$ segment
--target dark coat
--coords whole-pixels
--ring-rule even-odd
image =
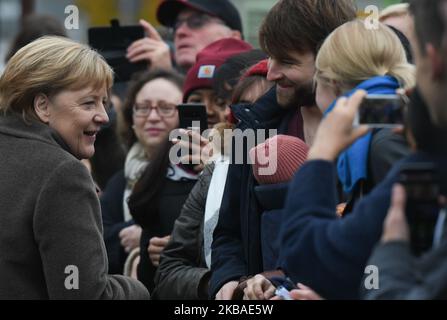
[[[86,167],[70,153],[68,148],[58,134],[47,125],[33,120],[27,125],[20,115],[1,115],[0,120],[0,253],[0,299],[149,299],[148,293],[142,284],[135,280],[121,276],[108,276],[107,256],[103,239],[100,206],[94,183]],[[77,283],[69,277],[79,275],[79,290],[67,290],[66,285]]]
[[[290,186],[285,208],[283,212],[279,266],[295,283],[300,282],[310,287],[325,298],[330,299],[355,299],[359,297],[359,292],[368,259],[374,247],[381,237],[383,223],[390,205],[390,196],[392,187],[398,180],[401,164],[412,162],[433,162],[438,165],[443,183],[441,190],[442,194],[447,194],[447,163],[445,158],[431,156],[424,153],[418,153],[405,158],[394,165],[385,180],[355,206],[353,213],[341,219],[336,218],[335,209],[337,203],[336,190],[336,173],[334,164],[330,162],[317,160],[308,162],[299,170]]]
[[[148,251],[149,242],[152,237],[164,237],[171,234],[175,222],[178,217],[187,198],[197,180],[179,181],[174,181],[166,178],[165,184],[160,194],[158,201],[160,202],[155,213],[153,208],[148,208],[148,212],[151,216],[150,221],[142,224],[143,229],[140,244],[140,262],[137,268],[137,275],[139,280],[148,288],[149,292],[152,292],[154,288],[154,279],[157,268],[151,262]]]
[[[380,245],[374,251],[367,264],[379,267],[379,289],[367,290],[363,288],[362,293],[363,299],[374,300],[378,299],[385,300],[431,300],[438,299],[447,300],[447,239],[445,239],[438,248],[432,250],[418,259],[413,256],[408,242],[395,241]]]
[[[261,227],[261,209],[259,209],[254,190],[256,183],[252,172],[252,168],[245,155],[244,164],[230,164],[218,222],[213,236],[212,253],[212,274],[210,282],[210,294],[213,298],[220,288],[229,281],[236,280],[243,276],[256,274],[263,271],[263,262],[261,250],[261,237],[260,233]],[[293,113],[297,113],[297,110],[285,110],[278,105],[276,99],[276,88],[274,87],[253,105],[234,105],[232,109],[235,117],[240,121],[237,128],[243,131],[247,129],[258,129],[262,130],[277,129],[279,134],[287,133],[288,123]],[[233,155],[240,156],[240,151]],[[246,156],[248,150],[243,152]],[[239,134],[235,133],[236,139]]]
[[[107,251],[109,263],[109,274],[122,274],[124,269],[125,262],[128,255],[121,244],[121,240],[119,236],[120,231],[136,223],[132,219],[126,223],[124,220],[123,199],[126,182],[123,169],[113,176],[107,184],[101,196],[100,200],[104,230],[104,239]]]
[[[283,183],[281,184],[255,186],[255,193],[260,207],[263,211],[261,215],[261,242],[263,262],[263,270],[273,270],[276,268],[280,246],[280,231],[282,220],[282,210],[284,206],[287,194],[289,183]]]

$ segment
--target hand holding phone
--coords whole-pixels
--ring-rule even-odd
[[[181,152],[189,155],[186,158],[182,156],[182,166],[191,171],[198,171],[197,169],[203,168],[202,163],[202,149],[209,141],[205,139],[202,135],[206,129],[208,129],[206,108],[204,104],[199,104],[195,103],[193,104],[181,104],[177,106],[179,115],[179,128],[192,131],[188,135],[188,140],[178,142],[184,150],[188,149],[187,152]]]

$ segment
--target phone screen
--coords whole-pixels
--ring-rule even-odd
[[[404,117],[405,103],[403,98],[398,95],[367,95],[360,106],[356,120],[356,124],[365,124],[371,127],[380,128],[401,126],[404,122]]]
[[[405,187],[407,197],[406,210],[406,214],[410,229],[410,236],[411,248],[414,255],[418,256],[427,251],[431,248],[433,244],[434,232],[439,214],[442,208],[439,202],[440,187],[435,168],[432,164],[410,164],[402,168],[400,175],[400,181]]]

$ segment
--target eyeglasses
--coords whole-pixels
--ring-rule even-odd
[[[186,18],[182,19],[177,19],[173,27],[175,32],[185,23],[187,24],[188,28],[195,30],[202,28],[204,26],[212,21],[220,24],[225,25],[225,23],[219,19],[206,14],[193,14]]]
[[[153,106],[151,102],[140,103],[138,104],[136,103],[133,108],[133,114],[138,117],[146,117],[150,115],[152,109],[155,109],[160,117],[168,118],[174,116],[177,109],[177,106],[174,104],[168,103],[164,101],[159,101],[157,105]]]

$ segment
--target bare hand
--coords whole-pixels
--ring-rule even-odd
[[[393,187],[392,194],[391,205],[384,223],[384,231],[382,237],[382,242],[386,243],[392,241],[409,241],[410,238],[409,233],[409,229],[405,214],[406,196],[405,188],[401,185],[397,184]]]
[[[238,285],[238,282],[236,281],[231,281],[227,283],[218,291],[218,292],[216,295],[216,300],[231,300],[234,291]]]
[[[140,24],[144,29],[147,36],[145,38],[135,41],[128,47],[126,56],[130,62],[134,63],[135,62],[146,61],[150,68],[172,69],[172,64],[169,46],[163,41],[160,35],[154,27],[148,22],[144,20],[140,20]]]
[[[343,97],[338,100],[335,107],[321,123],[318,129],[314,143],[309,152],[308,157],[309,160],[321,159],[323,160],[334,161],[339,155],[339,154],[353,143],[359,138],[368,133],[369,129],[368,126],[359,126],[355,128],[352,125],[359,107],[366,94],[364,90],[359,90],[348,99]]]
[[[204,167],[208,162],[212,154],[213,149],[208,139],[202,137],[199,133],[194,130],[190,130],[180,129],[180,132],[188,137],[188,140],[184,139],[174,139],[173,143],[178,145],[185,150],[190,150],[184,153],[188,154],[180,158],[181,163],[186,164],[197,164],[194,168],[195,171],[198,172],[202,171]]]
[[[148,250],[149,256],[152,263],[155,267],[159,267],[160,255],[161,253],[168,243],[170,239],[170,235],[169,235],[162,238],[155,237],[151,238],[149,243]]]
[[[120,240],[121,240],[121,244],[124,248],[125,252],[129,253],[131,251],[135,248],[139,247],[142,230],[140,226],[136,225],[132,225],[121,230],[119,234]]]
[[[275,287],[273,285],[268,279],[263,276],[258,274],[254,277],[247,280],[247,285],[244,291],[244,300],[267,300],[274,296],[275,291]]]
[[[297,285],[299,289],[295,289],[291,291],[290,292],[290,297],[294,300],[323,300],[323,298],[310,288],[300,283],[297,284]]]

